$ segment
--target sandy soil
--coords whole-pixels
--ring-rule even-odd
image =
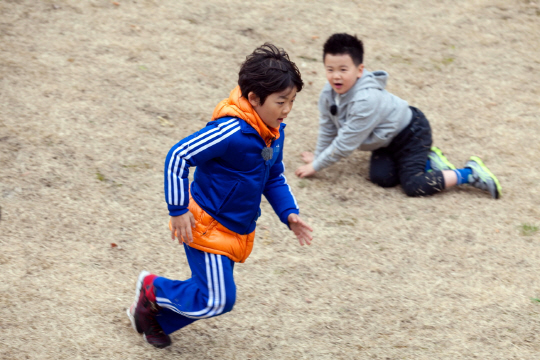
[[[535,1],[316,1],[276,2],[145,0],[32,1],[4,0],[0,2],[0,359],[539,359],[540,348],[540,286],[538,272],[540,260],[540,176],[538,168],[540,121],[540,2]],[[238,301],[232,313],[191,325],[173,335],[173,345],[166,350],[155,350],[133,331],[124,312],[133,297],[135,279],[142,268],[173,279],[190,276],[182,248],[169,240],[167,211],[162,193],[162,165],[171,145],[206,124],[216,103],[226,97],[236,81],[239,65],[247,54],[267,40],[285,48],[300,67],[306,84],[288,120],[286,150],[287,175],[305,217],[315,229],[313,246],[301,247],[264,200],[254,252],[245,264],[237,266]],[[400,188],[381,189],[368,182],[368,154],[360,152],[306,181],[294,177],[293,170],[300,165],[299,152],[313,149],[317,134],[317,97],[325,81],[320,48],[329,34],[344,31],[356,34],[365,41],[367,69],[390,72],[389,90],[423,110],[433,124],[435,143],[459,166],[472,155],[480,156],[503,183],[503,198],[497,202],[481,191],[465,187],[428,198],[407,198]]]

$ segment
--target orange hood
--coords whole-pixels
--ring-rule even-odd
[[[237,86],[230,92],[229,98],[222,101],[215,108],[212,116],[212,120],[228,116],[238,117],[244,120],[254,128],[264,140],[268,147],[270,146],[272,141],[279,138],[279,128],[273,128],[269,127],[265,124],[246,98],[242,98],[240,88],[241,87]]]

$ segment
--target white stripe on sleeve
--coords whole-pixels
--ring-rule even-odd
[[[211,146],[217,144],[236,132],[240,130],[239,121],[235,118],[220,125],[216,128],[202,134],[179,146],[173,153],[170,159],[167,174],[168,194],[168,203],[172,205],[184,205],[185,201],[184,192],[184,182],[182,177],[185,166],[185,159],[188,159]],[[181,159],[182,161],[180,171],[177,170]],[[207,142],[217,137],[219,137],[210,143]],[[181,193],[179,202],[178,200],[178,193]],[[194,151],[198,146],[202,147]],[[232,131],[228,132],[227,131],[232,128]],[[205,143],[209,143],[203,147]]]

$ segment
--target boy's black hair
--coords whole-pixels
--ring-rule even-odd
[[[248,99],[248,94],[252,92],[259,97],[262,106],[266,99],[270,94],[283,91],[294,85],[299,93],[303,86],[300,72],[294,62],[290,61],[287,53],[283,50],[270,43],[266,43],[255,49],[252,54],[248,55],[242,64],[239,73],[238,83],[243,97]]]
[[[352,57],[353,63],[357,66],[363,63],[363,56],[364,52],[363,45],[362,41],[355,36],[350,35],[345,33],[337,33],[330,36],[325,43],[323,47],[323,63],[325,57],[327,54],[336,55],[348,55]]]

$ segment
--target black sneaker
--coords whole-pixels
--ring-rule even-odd
[[[157,348],[165,348],[171,344],[171,340],[169,336],[164,333],[156,318],[159,308],[155,302],[155,296],[153,286],[153,280],[157,277],[146,271],[142,271],[139,276],[137,283],[135,302],[130,307],[127,312],[133,327],[138,333],[142,333],[146,341]]]

